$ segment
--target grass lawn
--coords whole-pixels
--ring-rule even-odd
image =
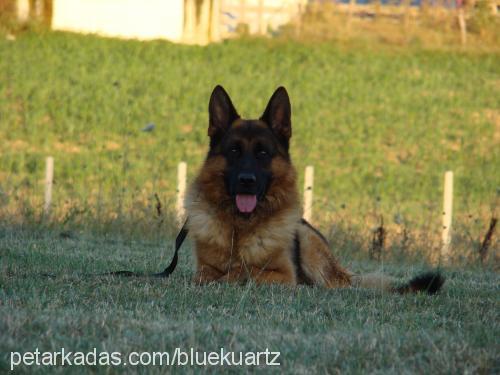
[[[177,346],[183,350],[220,351],[221,347],[233,351],[280,351],[281,369],[291,373],[362,373],[494,373],[499,371],[499,274],[475,269],[446,269],[447,281],[442,292],[437,296],[411,295],[403,296],[352,289],[338,290],[304,287],[297,288],[220,285],[197,287],[190,283],[192,261],[189,241],[184,246],[179,267],[170,280],[147,280],[89,276],[89,274],[121,269],[156,271],[166,264],[171,252],[167,241],[126,240],[120,237],[99,237],[76,234],[62,239],[59,232],[1,228],[0,233],[0,370],[10,369],[10,351],[43,351],[92,351],[122,352],[124,356],[133,351],[173,351]],[[355,270],[381,270],[405,279],[423,269],[423,265],[388,265],[357,261],[350,267]],[[150,367],[133,368],[143,372],[183,372],[187,368]],[[93,368],[100,373],[126,371],[127,366]],[[214,373],[235,371],[235,367],[211,368]],[[55,368],[41,367],[41,372],[52,373]],[[26,373],[34,368],[18,367]],[[71,370],[82,371],[74,365]]]

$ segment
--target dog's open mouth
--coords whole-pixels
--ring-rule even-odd
[[[255,208],[257,204],[257,196],[255,195],[241,194],[237,194],[236,197],[236,203],[238,210],[242,213],[251,213]]]

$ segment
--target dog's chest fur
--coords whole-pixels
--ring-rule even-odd
[[[194,185],[186,198],[186,206],[189,217],[189,230],[196,242],[196,252],[200,253],[207,252],[212,252],[218,264],[222,263],[243,261],[246,265],[263,266],[275,257],[279,256],[284,252],[293,252],[294,240],[300,220],[300,209],[294,205],[267,217],[248,219],[230,214],[226,211],[220,211],[205,200],[199,198],[200,193]]]

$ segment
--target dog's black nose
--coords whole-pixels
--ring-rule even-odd
[[[240,184],[245,185],[251,185],[255,183],[256,181],[256,176],[252,173],[240,173],[238,176],[238,180]]]

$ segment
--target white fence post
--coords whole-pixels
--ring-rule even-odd
[[[304,191],[304,201],[303,218],[308,221],[311,221],[312,217],[313,192],[314,174],[314,166],[307,166],[305,170]]]
[[[46,158],[46,163],[45,186],[45,194],[44,211],[44,215],[47,216],[49,215],[52,198],[53,177],[54,171],[54,157],[50,156]]]
[[[451,232],[452,222],[453,195],[453,172],[448,170],[445,174],[444,185],[443,210],[442,242],[441,255],[442,260],[447,261],[450,256],[450,247],[452,236]]]
[[[181,162],[178,164],[177,177],[177,199],[176,210],[178,223],[181,224],[185,217],[185,213],[184,202],[186,186],[187,164],[186,162]]]

